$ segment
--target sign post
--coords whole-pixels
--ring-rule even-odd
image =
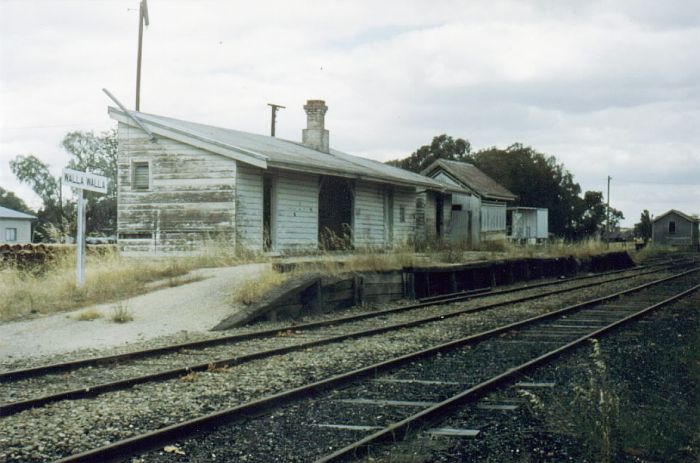
[[[76,256],[76,281],[78,287],[83,287],[85,280],[85,249],[86,201],[84,194],[85,189],[103,194],[107,193],[108,178],[106,177],[70,169],[64,168],[62,174],[63,184],[70,186],[78,190],[77,217]]]

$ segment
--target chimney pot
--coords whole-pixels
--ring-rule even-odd
[[[307,116],[307,128],[302,131],[302,143],[314,149],[327,153],[329,153],[329,132],[325,128],[325,114],[328,108],[323,100],[307,100],[307,104],[303,106]]]

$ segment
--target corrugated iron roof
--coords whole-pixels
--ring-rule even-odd
[[[219,147],[241,153],[247,153],[257,161],[264,160],[268,166],[281,169],[334,175],[409,186],[416,186],[441,191],[452,191],[463,192],[460,188],[450,187],[425,176],[384,164],[380,162],[331,149],[329,153],[325,153],[296,142],[279,138],[212,126],[156,115],[133,111],[129,113],[158,134],[158,128],[176,131],[181,134],[206,143],[216,143]],[[109,107],[110,116],[128,124],[133,122],[125,118],[126,114],[115,108]]]
[[[429,176],[441,167],[446,173],[484,198],[508,201],[513,201],[518,197],[473,165],[465,162],[453,161],[438,159],[428,167],[422,171],[422,174]]]
[[[18,211],[4,207],[0,206],[0,218],[18,219],[25,220],[36,220],[38,217]]]

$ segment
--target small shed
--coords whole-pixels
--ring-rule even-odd
[[[31,226],[33,221],[38,220],[35,216],[11,209],[0,206],[0,243],[32,243],[32,237]]]
[[[470,163],[438,159],[421,173],[446,185],[462,188],[465,192],[452,192],[449,212],[451,219],[448,233],[452,241],[464,241],[476,246],[480,241],[499,240],[506,240],[506,211],[507,203],[513,201],[518,197],[475,166]]]
[[[118,122],[118,244],[126,254],[189,254],[198,251],[205,241],[218,241],[243,247],[252,251],[289,252],[319,249],[385,248],[416,239],[417,221],[425,219],[424,210],[433,207],[437,199],[463,189],[448,186],[424,176],[331,148],[325,122],[327,107],[322,100],[309,100],[304,107],[307,115],[307,128],[302,130],[302,142],[288,140],[143,113],[109,108],[109,115]],[[427,191],[430,195],[429,204],[417,204],[417,191]]]
[[[519,243],[529,244],[544,243],[548,238],[548,208],[525,207],[519,206],[507,208],[507,235],[508,239]]]
[[[680,211],[672,209],[654,218],[652,226],[652,243],[655,245],[666,246],[670,246],[682,249],[700,250],[699,237],[699,227],[700,219],[695,216],[691,216]]]

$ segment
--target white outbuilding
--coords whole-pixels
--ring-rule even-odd
[[[25,243],[31,243],[32,239],[31,226],[33,221],[38,220],[35,216],[11,209],[0,206],[0,243],[6,244]]]

